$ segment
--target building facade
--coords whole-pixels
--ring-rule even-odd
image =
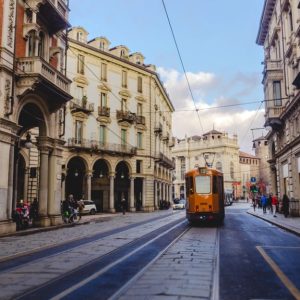
[[[0,0],[0,7],[0,158],[1,175],[0,180],[0,233],[16,231],[16,226],[12,219],[17,203],[21,198],[30,201],[37,197],[39,203],[39,225],[44,226],[53,225],[61,222],[60,212],[61,180],[61,168],[63,145],[62,117],[64,105],[71,99],[70,90],[70,80],[66,77],[65,68],[66,30],[69,26],[68,19],[68,4],[66,0],[30,0],[26,1],[16,0]],[[35,163],[30,166],[31,155],[35,156]],[[37,186],[35,190],[29,188],[33,185]]]
[[[121,209],[120,202],[122,197],[126,198],[127,209],[131,211],[139,210],[150,211],[157,209],[161,200],[170,201],[172,178],[171,171],[174,167],[171,157],[172,135],[172,114],[174,108],[155,70],[155,65],[145,65],[143,55],[139,52],[131,53],[127,47],[122,45],[110,48],[110,41],[104,37],[98,37],[88,41],[88,33],[83,27],[73,27],[68,33],[67,76],[72,79],[71,91],[73,98],[67,106],[66,115],[65,137],[66,143],[64,148],[62,198],[72,193],[77,200],[82,197],[94,200],[99,211],[115,212]]]
[[[235,197],[241,197],[241,179],[239,163],[239,149],[237,136],[235,135],[231,137],[227,133],[223,133],[216,130],[213,130],[201,136],[186,137],[184,140],[176,139],[172,151],[173,160],[175,160],[174,185],[173,198],[185,198],[186,193],[184,177],[186,172],[198,166],[205,166],[207,162],[213,164],[210,166],[224,173],[224,188],[229,193],[233,193]]]
[[[299,202],[300,196],[300,71],[300,49],[299,45],[300,37],[300,25],[299,21],[300,15],[299,4],[299,0],[265,0],[256,42],[264,48],[264,59],[263,82],[265,98],[265,124],[270,130],[267,136],[269,151],[269,160],[271,175],[271,192],[277,193],[281,199],[283,194],[287,194],[292,199]]]

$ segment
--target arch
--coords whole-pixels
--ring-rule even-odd
[[[89,170],[89,165],[86,158],[84,156],[80,156],[77,154],[73,154],[71,155],[66,159],[65,163],[66,167],[72,159],[79,157],[83,162],[85,166],[85,169],[88,170]]]
[[[132,167],[130,163],[130,162],[127,161],[123,159],[121,159],[117,161],[115,165],[115,168],[114,169],[116,173],[117,167],[120,163],[122,163],[126,164],[126,167],[127,165],[129,171],[129,175],[133,174],[132,173],[133,168]]]
[[[18,124],[23,126],[25,125],[30,126],[24,129],[26,130],[35,127],[39,127],[40,132],[40,136],[50,136],[49,127],[49,122],[50,122],[49,118],[50,114],[46,106],[40,97],[35,95],[29,94],[22,99],[18,108],[16,111],[16,119]]]
[[[95,164],[99,161],[104,161],[107,166],[109,174],[110,172],[111,174],[112,170],[111,162],[110,162],[106,159],[97,157],[92,161],[91,165],[91,169],[93,170],[95,166]]]

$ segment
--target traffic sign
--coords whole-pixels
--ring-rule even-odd
[[[256,178],[255,177],[251,177],[251,181],[252,183],[256,182]]]

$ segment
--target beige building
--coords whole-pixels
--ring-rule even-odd
[[[300,25],[299,21],[300,15],[299,4],[299,0],[287,0],[283,1],[275,0],[265,0],[256,42],[264,48],[264,59],[263,82],[265,97],[265,126],[270,129],[269,133],[267,137],[269,148],[269,158],[270,168],[272,172],[271,187],[271,191],[279,194],[280,199],[285,194],[299,202],[300,196],[300,83],[300,48],[299,44],[300,40]]]
[[[223,133],[216,130],[213,130],[201,136],[186,137],[185,139],[175,139],[175,143],[172,152],[173,159],[175,160],[174,185],[173,198],[185,198],[185,187],[184,176],[187,171],[193,169],[196,165],[201,166],[205,166],[205,159],[213,165],[210,165],[224,173],[224,184],[225,190],[229,193],[234,193],[235,197],[241,197],[241,181],[239,161],[239,149],[237,136],[235,135],[231,137],[227,133]]]
[[[140,52],[131,53],[127,47],[122,45],[111,48],[109,40],[104,37],[98,37],[88,41],[88,32],[83,27],[75,27],[68,31],[68,52],[67,61],[68,77],[72,79],[71,92],[73,98],[67,106],[66,115],[65,137],[66,143],[64,148],[62,198],[72,193],[78,199],[82,197],[94,200],[99,211],[108,211],[112,212],[120,210],[120,204],[121,198],[125,197],[128,210],[133,211],[137,210],[152,211],[158,208],[160,200],[171,200],[172,177],[171,171],[174,167],[171,157],[172,135],[172,114],[174,108],[155,70],[155,65],[145,65],[143,56]]]
[[[16,231],[16,225],[12,220],[17,203],[21,199],[32,201],[34,197],[39,199],[39,219],[35,221],[42,226],[54,225],[60,223],[61,177],[63,134],[61,125],[63,121],[62,116],[63,112],[62,107],[72,98],[69,92],[70,80],[66,77],[65,70],[66,28],[69,27],[68,18],[69,8],[66,0],[32,0],[28,1],[14,0],[1,0],[0,5],[0,167],[1,171],[0,182],[0,234]],[[36,134],[35,139],[31,135],[32,131]],[[34,154],[34,164],[29,164],[33,159]],[[31,188],[34,184],[35,190]]]

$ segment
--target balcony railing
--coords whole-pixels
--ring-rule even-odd
[[[265,65],[264,72],[271,71],[278,71],[283,70],[282,64],[282,60],[267,60],[266,62],[265,60]]]
[[[110,109],[109,107],[101,106],[103,107],[99,106],[98,107],[98,116],[105,117],[110,117]]]
[[[145,117],[140,115],[137,115],[136,118],[136,124],[146,125],[145,124]]]
[[[90,103],[83,99],[82,100],[78,99],[73,99],[70,103],[70,108],[72,112],[75,111],[81,111],[89,113],[94,111],[94,103]]]
[[[283,112],[285,108],[286,107],[268,107],[267,109],[266,107],[265,120],[266,118],[265,126],[269,126],[273,128],[272,129],[276,131],[280,129],[281,128],[283,123],[280,117],[280,116]]]
[[[56,86],[64,92],[69,94],[70,90],[70,83],[72,82],[61,73],[40,57],[25,57],[23,58],[17,58],[17,72],[20,77],[30,77],[33,75],[40,76]]]
[[[68,139],[67,147],[75,149],[79,149],[92,151],[99,152],[105,152],[114,154],[118,154],[135,155],[137,151],[137,148],[126,144],[126,145],[111,143],[106,143],[100,142],[96,140],[82,139],[81,139],[72,138]]]
[[[135,114],[129,111],[127,111],[117,110],[116,112],[116,116],[118,121],[126,121],[130,123],[134,122],[135,118]]]
[[[157,133],[161,133],[162,131],[162,124],[161,123],[157,123],[156,125],[155,123],[154,132]]]
[[[174,162],[166,156],[161,152],[156,152],[155,155],[155,160],[159,163],[171,169],[175,169],[175,162]]]

